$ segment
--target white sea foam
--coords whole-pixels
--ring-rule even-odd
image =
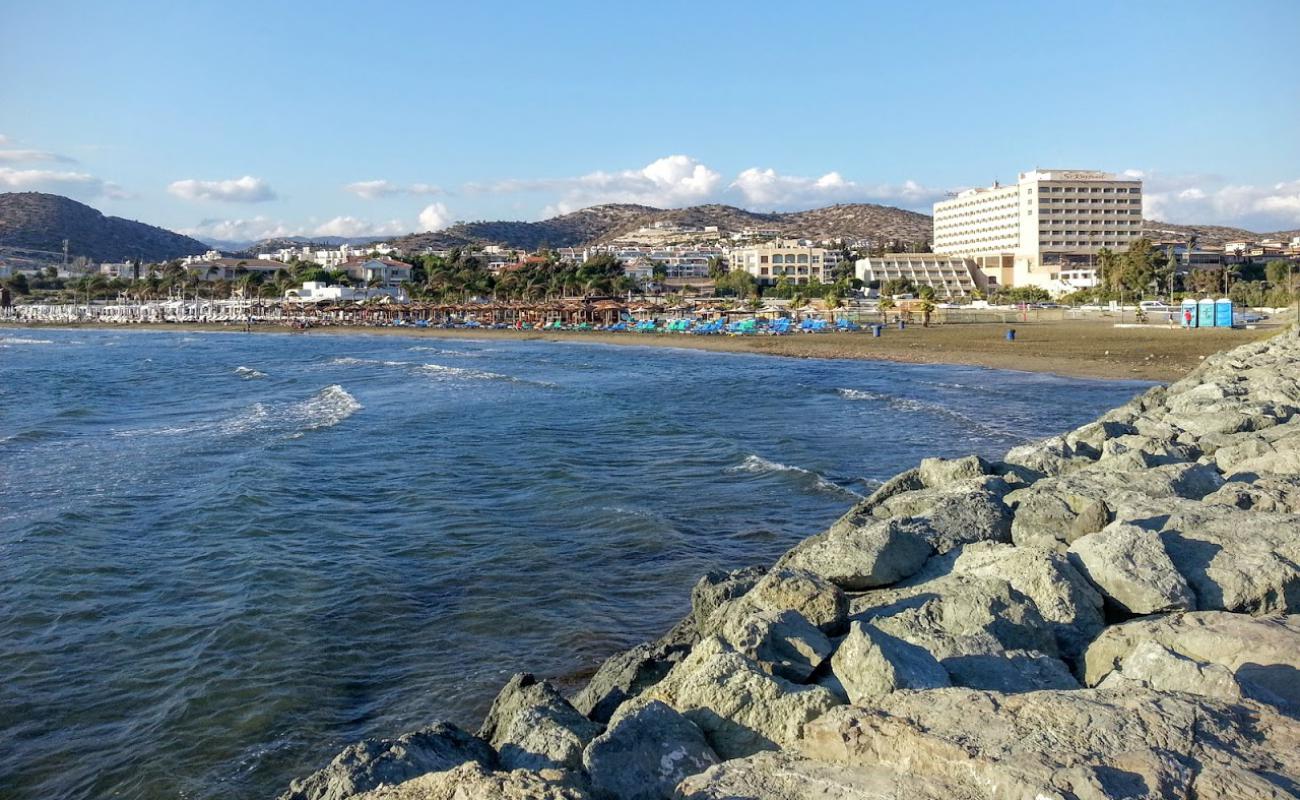
[[[755,454],[750,454],[739,464],[727,469],[728,473],[786,474],[809,483],[816,490],[829,493],[861,496],[856,493],[829,480],[817,473],[807,469],[769,460]]]
[[[515,383],[518,379],[511,376],[487,371],[456,367],[429,363],[421,365],[418,369],[435,376],[460,379],[510,381]]]
[[[358,400],[337,383],[323,389],[311,398],[290,407],[291,414],[305,422],[307,431],[331,427],[342,422],[363,408]]]
[[[47,340],[17,337],[0,337],[0,345],[50,345],[55,343],[51,340]]]
[[[850,401],[868,401],[880,403],[892,410],[908,413],[923,413],[948,418],[970,429],[982,432],[988,435],[1006,436],[1028,440],[1032,437],[1022,432],[978,419],[942,403],[849,388],[838,388],[836,393]]]
[[[233,372],[247,380],[262,378],[266,377],[266,373],[246,366],[239,366]]]

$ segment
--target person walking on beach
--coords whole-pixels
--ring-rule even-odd
[[[1193,316],[1190,309],[1184,309],[1184,320],[1186,329],[1191,330],[1192,324],[1192,320]]]

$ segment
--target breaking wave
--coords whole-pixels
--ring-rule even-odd
[[[819,474],[810,470],[769,460],[755,454],[749,454],[742,462],[727,469],[727,473],[782,474],[788,475],[816,490],[821,492],[860,497],[858,493],[839,485]]]
[[[55,343],[51,340],[37,339],[18,337],[0,337],[0,346],[15,345],[50,345]]]
[[[909,413],[923,413],[946,418],[986,435],[1018,437],[1027,440],[1034,438],[1025,432],[991,423],[971,416],[942,403],[922,400],[884,393],[848,388],[840,388],[835,391],[842,398],[852,401],[868,401],[881,403],[891,410]]]
[[[262,378],[266,377],[266,373],[246,366],[239,366],[233,372],[247,380]]]

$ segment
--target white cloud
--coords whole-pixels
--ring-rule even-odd
[[[263,179],[247,175],[236,179],[209,181],[190,179],[175,181],[168,186],[168,192],[180,198],[193,201],[200,200],[245,203],[263,202],[275,199],[277,195],[268,183]]]
[[[722,175],[686,155],[671,155],[657,160],[641,168],[612,172],[599,171],[576,177],[533,180],[508,180],[485,185],[471,184],[465,188],[470,192],[505,193],[538,192],[560,194],[550,208],[561,213],[592,205],[607,203],[632,203],[656,206],[680,206],[709,201],[722,185]]]
[[[404,233],[407,229],[400,220],[391,220],[387,222],[375,224],[352,216],[339,216],[319,225],[312,230],[313,235],[324,236],[356,237],[365,236],[384,236]]]
[[[245,219],[204,219],[196,226],[179,229],[182,234],[201,239],[232,241],[247,241],[300,235],[302,230],[261,215]]]
[[[1148,218],[1178,224],[1215,224],[1242,227],[1261,232],[1300,227],[1300,179],[1264,185],[1232,184],[1219,177],[1210,175],[1168,175],[1151,171],[1129,170],[1126,174],[1139,173],[1144,181],[1144,215]]]
[[[901,184],[864,184],[845,179],[840,173],[832,171],[816,178],[778,174],[774,169],[749,168],[741,172],[729,188],[739,193],[743,205],[765,209],[795,209],[835,203],[868,202],[902,206],[924,210],[928,213],[932,204],[944,196],[945,190],[925,187],[913,181],[907,181]]]
[[[35,169],[15,169],[7,167],[0,167],[0,188],[11,191],[42,191],[75,195],[85,197],[103,197],[117,199],[127,197],[126,193],[117,185],[103,180],[91,174],[82,172]]]
[[[420,229],[424,231],[436,231],[448,227],[451,223],[450,213],[444,203],[436,202],[425,207],[420,213],[418,218]]]
[[[435,185],[424,183],[415,183],[407,185],[402,185],[386,180],[380,179],[354,182],[344,187],[345,191],[352,193],[364,199],[373,199],[398,195],[423,196],[430,196],[446,194],[441,188]]]
[[[0,162],[17,163],[44,162],[67,163],[75,163],[75,159],[59,154],[47,151],[30,149],[5,149],[0,151]],[[5,143],[0,140],[0,144]]]
[[[466,184],[465,191],[489,193],[539,193],[557,195],[543,210],[546,215],[564,213],[595,204],[618,202],[673,207],[713,202],[728,202],[759,210],[798,209],[833,203],[870,202],[898,205],[928,211],[931,204],[944,196],[944,190],[923,186],[913,181],[895,185],[857,183],[834,171],[815,177],[784,175],[771,168],[750,168],[741,172],[729,183],[717,171],[688,156],[672,155],[655,161],[640,169],[611,172],[599,171],[572,178],[530,180],[514,179],[488,184]]]
[[[10,141],[9,137],[3,134],[0,134],[0,146],[7,145]]]

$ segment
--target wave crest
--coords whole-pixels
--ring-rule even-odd
[[[801,467],[789,465],[769,460],[756,454],[749,454],[742,462],[727,469],[727,473],[786,474],[818,491],[860,497],[858,493],[839,485],[815,472]]]

